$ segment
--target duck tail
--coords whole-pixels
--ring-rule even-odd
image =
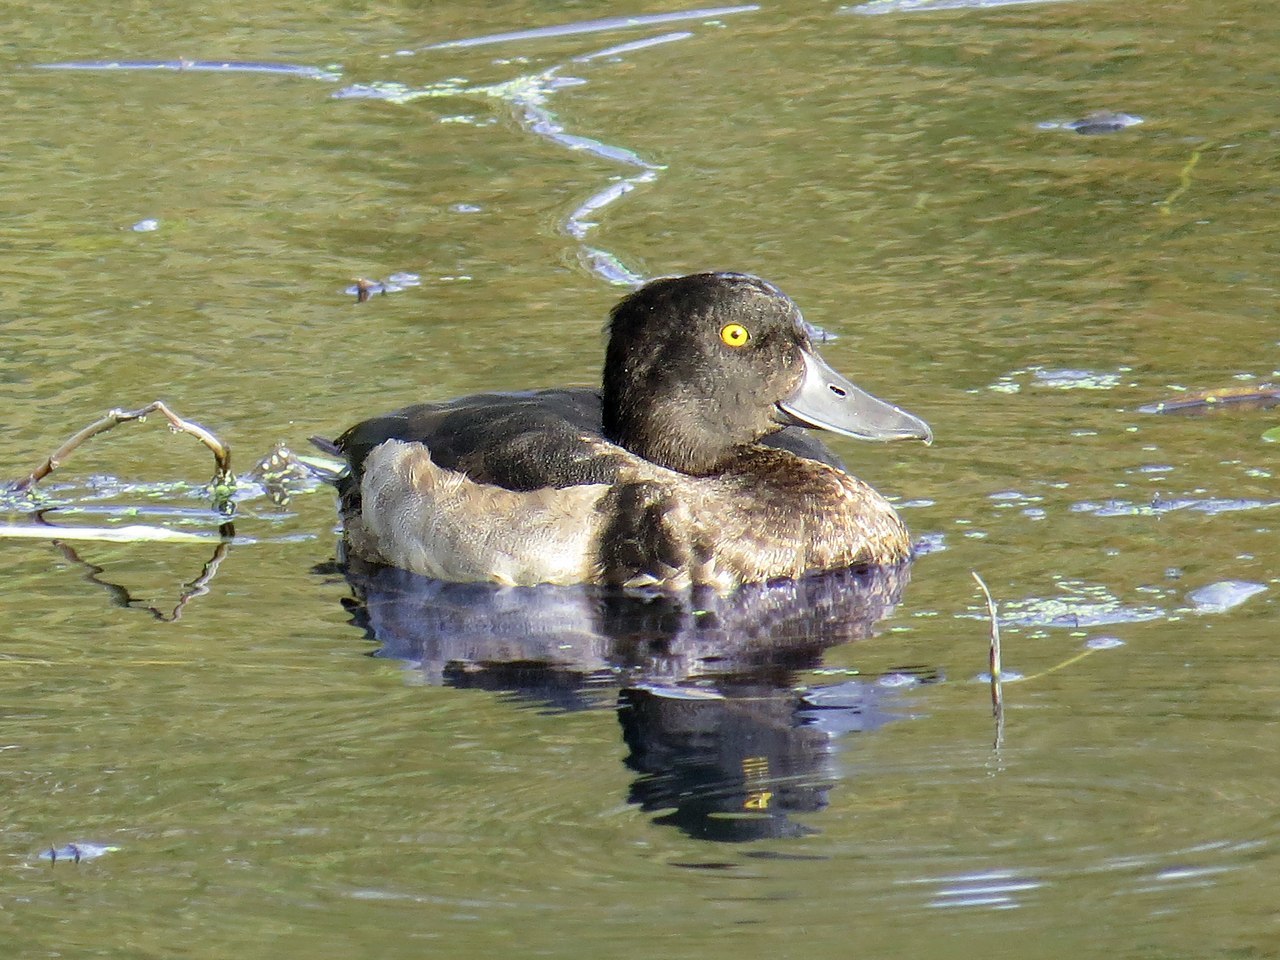
[[[319,436],[314,435],[308,438],[312,445],[327,455],[341,458],[345,457],[343,451],[335,441]]]

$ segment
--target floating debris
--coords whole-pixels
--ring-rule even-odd
[[[1181,413],[1208,413],[1227,408],[1254,410],[1270,409],[1280,404],[1280,387],[1270,382],[1245,386],[1235,386],[1188,392],[1179,396],[1138,407],[1138,412],[1152,414]]]
[[[887,688],[897,688],[914,686],[919,685],[922,681],[917,677],[909,674],[896,672],[886,674],[879,677],[876,680],[877,685]]]
[[[1119,385],[1120,378],[1118,374],[1072,369],[1057,369],[1031,368],[1035,381],[1039,385],[1065,390],[1072,389],[1105,390],[1112,389]]]
[[[98,858],[108,853],[120,851],[118,846],[100,844],[84,841],[79,841],[56,848],[51,848],[36,855],[36,859],[48,860],[52,863],[56,863],[61,860],[77,863]]]
[[[1011,371],[986,387],[991,391],[1011,394],[1021,392],[1024,378],[1030,376],[1032,386],[1063,390],[1111,390],[1121,385],[1121,376],[1131,370],[1127,367],[1121,367],[1115,373],[1068,368],[1059,369],[1034,366],[1024,369]]]
[[[994,510],[1020,508],[1023,514],[1034,519],[1042,519],[1046,514],[1044,508],[1031,505],[1043,501],[1043,497],[1026,494],[1022,494],[1016,491],[1003,491],[987,495],[988,499],[994,502]]]
[[[345,294],[356,297],[358,303],[367,302],[372,296],[398,292],[410,287],[416,287],[421,285],[421,279],[419,275],[406,272],[398,272],[390,275],[384,280],[357,278],[354,283],[343,290]]]
[[[1126,113],[1103,110],[1091,113],[1081,118],[1070,121],[1042,121],[1036,125],[1040,130],[1066,130],[1085,135],[1095,135],[1115,132],[1144,123],[1144,118]]]
[[[350,295],[354,295],[359,303],[367,302],[375,293],[382,293],[386,292],[381,282],[358,278],[351,287],[346,288],[344,292]]]
[[[1000,620],[1001,626],[1064,628],[1075,629],[1158,620],[1167,616],[1167,611],[1157,606],[1126,604],[1112,595],[1104,586],[1066,579],[1058,584],[1065,596],[1002,602]]]
[[[135,232],[150,232],[158,230],[160,225],[157,219],[148,218],[139,221],[133,224],[130,229]]]
[[[917,557],[945,551],[947,547],[945,534],[935,532],[921,535],[914,545],[914,552]]]
[[[1256,594],[1267,591],[1267,586],[1260,583],[1238,580],[1223,580],[1191,591],[1187,596],[1196,612],[1203,614],[1224,612],[1240,605]]]
[[[1082,502],[1071,505],[1070,511],[1074,513],[1091,513],[1100,517],[1158,516],[1181,510],[1187,510],[1211,515],[1248,510],[1273,508],[1280,505],[1280,501],[1267,501],[1236,498],[1202,498],[1190,497],[1168,498],[1157,496],[1146,502],[1137,502],[1122,500],[1112,500],[1100,502]]]
[[[375,81],[369,83],[355,84],[344,87],[332,93],[331,98],[341,100],[359,100],[364,99],[383,100],[395,103],[405,102],[405,98],[416,92],[406,84],[392,81]],[[436,95],[448,95],[446,92]]]

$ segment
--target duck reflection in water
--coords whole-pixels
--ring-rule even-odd
[[[348,605],[354,621],[380,645],[373,655],[404,660],[427,683],[503,691],[523,701],[569,710],[615,705],[629,754],[625,762],[637,774],[628,800],[693,837],[729,841],[800,835],[811,831],[791,816],[821,809],[836,777],[831,764],[834,738],[843,733],[871,730],[892,719],[892,691],[867,680],[796,689],[797,673],[820,667],[825,649],[869,636],[875,623],[893,610],[908,579],[909,565],[865,566],[799,579],[747,585],[728,595],[709,589],[644,596],[592,585],[512,587],[444,582],[348,557],[344,571],[355,592]]]

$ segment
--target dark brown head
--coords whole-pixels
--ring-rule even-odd
[[[797,306],[776,287],[754,276],[734,273],[704,273],[652,281],[622,300],[612,311],[603,380],[603,424],[606,437],[650,461],[695,476],[710,473],[732,456],[736,449],[795,422],[867,439],[932,438],[923,421],[865,393],[826,365],[815,351]]]

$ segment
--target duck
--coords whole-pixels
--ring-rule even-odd
[[[740,586],[867,565],[899,564],[912,558],[912,540],[891,503],[848,471],[812,430],[872,441],[933,440],[926,421],[861,389],[826,363],[814,347],[815,332],[792,299],[767,280],[745,273],[717,271],[654,279],[627,294],[610,312],[601,386],[477,394],[443,402],[420,403],[358,422],[333,441],[312,438],[320,448],[346,460],[337,481],[346,555],[447,582],[489,582],[506,586],[593,584],[667,591],[707,585],[724,594]]]

